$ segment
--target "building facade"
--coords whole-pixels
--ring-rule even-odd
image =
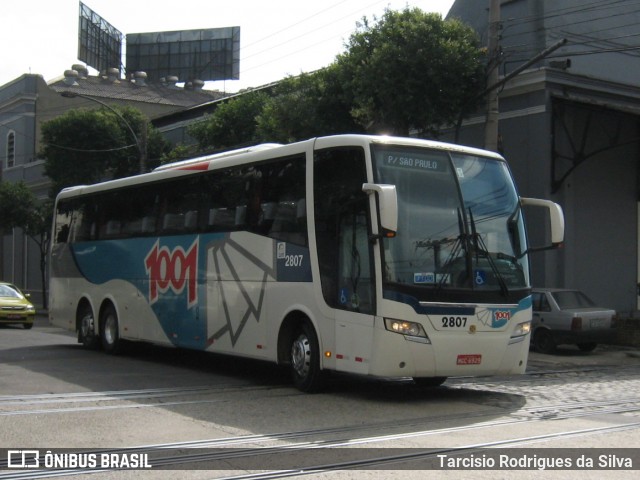
[[[138,109],[151,120],[220,98],[222,93],[204,90],[201,83],[180,86],[171,78],[159,84],[148,84],[143,73],[139,72],[127,79],[120,77],[116,70],[93,76],[81,65],[75,65],[62,76],[48,83],[40,75],[26,74],[0,87],[0,182],[25,182],[40,201],[46,199],[49,193],[49,181],[44,172],[44,160],[38,156],[41,149],[41,128],[44,123],[57,117],[72,109],[83,108],[102,108],[102,104],[113,105],[127,105]],[[36,243],[18,228],[8,231],[0,226],[0,280],[14,283],[31,295],[37,306],[43,304],[40,259],[40,250]]]
[[[563,206],[566,222],[565,247],[557,251],[534,255],[532,259],[534,286],[580,288],[601,305],[614,308],[623,314],[639,309],[640,267],[639,214],[640,180],[640,36],[636,31],[640,18],[640,5],[631,1],[563,0],[502,0],[498,42],[501,75],[507,75],[544,50],[566,40],[562,46],[509,81],[499,90],[499,134],[501,150],[509,162],[522,196],[549,198]],[[456,0],[449,14],[471,24],[486,43],[489,30],[489,0]],[[480,113],[465,121],[459,135],[459,142],[483,147],[486,114]],[[545,231],[529,228],[533,243],[543,243]],[[451,129],[444,137],[453,140],[455,133]]]

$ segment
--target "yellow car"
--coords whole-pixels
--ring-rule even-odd
[[[35,308],[32,303],[28,300],[29,296],[22,293],[18,287],[8,283],[0,282],[0,324],[20,324],[26,329],[32,329],[35,316]]]

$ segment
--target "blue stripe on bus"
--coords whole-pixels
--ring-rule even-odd
[[[260,274],[250,281],[312,282],[309,249],[268,238],[259,239],[272,247],[271,264],[266,264],[248,250],[229,233],[210,234],[122,239],[82,242],[71,245],[80,274],[91,283],[100,285],[113,280],[120,280],[130,283],[148,302],[167,336],[174,345],[201,349],[206,348],[208,338],[206,314],[207,308],[207,286],[210,278],[218,278],[215,272],[206,272],[209,261],[232,277],[237,279],[239,266],[234,261],[238,254]]]

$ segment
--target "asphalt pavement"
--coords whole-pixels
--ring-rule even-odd
[[[560,345],[553,354],[546,354],[530,351],[527,371],[572,368],[581,368],[626,365],[640,365],[640,347],[600,344],[591,352],[584,352],[572,345]],[[46,313],[40,310],[36,316],[34,328],[50,327]],[[74,335],[71,331],[68,335]]]

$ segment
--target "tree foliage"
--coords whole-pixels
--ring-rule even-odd
[[[72,110],[42,125],[42,133],[43,147],[40,154],[45,160],[45,173],[52,181],[51,194],[52,199],[64,187],[83,184],[90,184],[109,179],[134,175],[140,172],[140,150],[128,127],[114,112],[106,108],[101,108],[96,110],[82,109]],[[129,107],[114,107],[131,127],[140,142],[146,141],[147,170],[157,166],[163,153],[169,150],[168,144],[159,132],[149,124],[145,116],[136,109]]]
[[[354,133],[363,131],[350,114],[351,104],[345,97],[336,68],[330,67],[310,74],[303,74],[296,77],[289,77],[278,84],[271,99],[257,118],[258,137],[264,141],[291,142],[317,136],[345,133]]]
[[[43,290],[43,307],[47,308],[46,282],[45,280],[46,272],[45,268],[49,234],[51,226],[53,205],[51,201],[39,202],[33,193],[24,182],[6,182],[0,182],[0,229],[20,228],[38,245],[40,256],[40,263],[41,283]]]
[[[411,130],[416,130],[419,136],[435,135],[441,125],[454,123],[461,112],[472,110],[484,82],[483,53],[473,29],[456,20],[443,20],[440,14],[426,13],[416,8],[407,8],[402,11],[386,11],[382,18],[371,24],[365,17],[358,29],[349,39],[346,52],[338,57],[337,61],[346,88],[351,92],[353,99],[353,116],[371,132],[408,135]]]
[[[188,133],[197,140],[201,149],[213,148],[227,148],[258,141],[256,118],[262,111],[270,96],[261,90],[242,94],[219,105],[211,116],[207,120],[193,125],[188,129]]]
[[[207,120],[192,127],[188,132],[199,141],[199,148],[227,148],[261,142],[290,142],[323,135],[366,132],[405,135],[413,134],[421,137],[436,136],[440,126],[455,123],[462,114],[473,111],[484,83],[483,51],[473,30],[456,20],[443,20],[439,14],[426,13],[416,8],[407,8],[402,11],[386,11],[382,17],[371,22],[364,18],[347,43],[345,53],[338,56],[333,64],[322,70],[285,79],[268,91],[245,93],[220,104]]]
[[[3,180],[0,184],[0,224],[3,229],[9,229],[17,227],[22,228],[27,222],[36,203],[34,195],[24,182],[11,183]]]

